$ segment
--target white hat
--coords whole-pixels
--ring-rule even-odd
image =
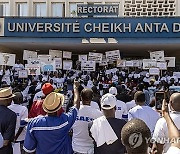
[[[116,102],[117,100],[115,96],[109,93],[108,93],[104,95],[103,95],[101,99],[101,108],[105,110],[109,110],[115,107],[116,106]]]
[[[117,88],[116,87],[112,87],[109,89],[109,93],[113,95],[117,95]]]

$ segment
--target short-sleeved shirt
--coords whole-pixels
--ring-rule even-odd
[[[1,148],[0,149],[0,154],[10,154],[12,149],[11,142],[12,141],[13,141],[15,133],[16,123],[16,114],[5,106],[0,106],[0,131],[4,139],[4,140],[8,140],[10,141],[8,146]]]
[[[24,149],[25,151],[31,153],[35,151],[36,151],[36,154],[72,154],[72,149],[71,140],[69,134],[68,134],[70,129],[74,123],[76,119],[77,115],[77,109],[73,106],[67,114],[62,113],[61,116],[47,116],[35,118],[31,121],[28,123],[26,137],[25,136]]]
[[[123,127],[126,123],[126,121],[121,119],[111,118],[107,118],[108,121],[118,138],[118,140],[116,140],[113,144],[107,145],[106,143],[101,146],[97,148],[95,148],[95,154],[123,154],[125,152],[125,148],[122,143],[121,140],[121,133],[120,133]]]
[[[128,113],[126,104],[122,101],[118,100],[117,99],[116,108],[115,117],[118,119],[128,119]]]

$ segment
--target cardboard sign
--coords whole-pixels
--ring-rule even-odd
[[[147,69],[152,68],[157,66],[157,63],[155,59],[143,59],[143,69]]]
[[[124,60],[118,59],[117,61],[117,65],[115,66],[120,67],[126,67],[126,60]]]
[[[51,55],[38,55],[38,60],[39,58],[40,62],[49,63],[52,61]]]
[[[55,64],[55,69],[57,70],[58,69],[62,69],[62,58],[54,58]]]
[[[43,62],[41,62],[41,71],[44,72],[48,72],[55,71],[56,67],[55,69],[55,61],[51,61],[47,63]]]
[[[152,75],[159,75],[160,71],[160,69],[158,68],[149,68],[149,74]]]
[[[157,67],[161,70],[167,70],[167,63],[165,62],[157,62]]]
[[[180,78],[180,72],[173,72],[173,76],[177,76],[175,77]]]
[[[115,51],[110,51],[106,52],[106,58],[108,62],[111,61],[115,61],[122,58],[120,56],[120,51],[118,50],[113,50]]]
[[[26,70],[19,70],[18,73],[18,78],[28,78],[28,71]]]
[[[85,61],[81,62],[81,70],[84,71],[95,71],[95,65],[96,67],[95,61]]]
[[[23,60],[27,60],[31,58],[37,58],[37,52],[33,51],[25,50],[23,52]]]
[[[14,54],[4,53],[0,53],[0,65],[13,66],[15,65],[15,61],[16,55]]]
[[[67,59],[71,59],[72,53],[73,52],[63,51],[63,58]]]
[[[40,59],[36,58],[31,58],[27,60],[28,64],[40,64]]]
[[[83,61],[87,61],[87,55],[80,55],[79,54],[78,59],[81,63]]]
[[[28,75],[40,75],[41,74],[40,69],[40,65],[32,64],[25,64],[25,69],[28,71]]]
[[[57,58],[62,58],[62,51],[58,50],[49,50],[49,56],[50,54],[52,59]]]
[[[126,67],[133,67],[133,61],[126,61]]]
[[[101,62],[102,60],[103,54],[101,53],[97,53],[89,52],[88,59],[88,61],[92,61]]]
[[[71,70],[72,68],[72,61],[70,60],[64,60],[63,63],[63,70]]]
[[[164,57],[165,60],[167,64],[167,67],[175,67],[175,57]]]
[[[150,59],[155,59],[157,61],[164,61],[164,51],[153,51],[155,52],[150,52]]]
[[[140,67],[140,61],[138,60],[132,60],[133,62],[133,67]]]

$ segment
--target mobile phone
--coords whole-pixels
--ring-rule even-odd
[[[156,92],[155,95],[156,100],[155,107],[157,110],[161,110],[162,106],[163,99],[165,98],[165,92]]]

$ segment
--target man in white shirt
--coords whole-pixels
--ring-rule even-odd
[[[153,146],[157,146],[158,153],[162,153],[162,151],[167,152],[170,146],[170,143],[167,143],[168,137],[168,130],[166,122],[164,118],[160,118],[157,122],[157,124],[156,124],[153,136],[153,138],[156,142],[156,145]],[[180,93],[175,93],[171,95],[169,103],[169,107],[171,111],[170,112],[170,116],[178,129],[180,130]]]
[[[15,133],[15,137],[14,142],[15,140],[15,146],[14,144],[13,150],[15,154],[21,154],[22,150],[23,143],[25,138],[26,130],[25,131],[24,126],[21,126],[20,122],[25,119],[28,118],[28,110],[25,106],[19,105],[23,103],[23,96],[21,92],[17,92],[13,94],[16,96],[13,99],[14,104],[11,104],[8,108],[12,110],[12,111],[16,113],[17,117]],[[21,152],[19,151],[20,147],[17,147],[21,145]]]
[[[131,119],[137,118],[143,120],[149,128],[151,132],[151,134],[153,134],[156,123],[159,118],[160,118],[158,113],[151,108],[152,107],[146,106],[145,105],[145,94],[141,91],[137,91],[134,96],[134,99],[137,105],[133,108],[129,110],[128,117],[128,121],[133,120]]]
[[[116,103],[116,107],[115,118],[120,119],[122,119],[127,120],[128,117],[128,113],[126,105],[123,101],[117,100]],[[109,89],[109,93],[115,96],[117,95],[117,88],[116,87],[112,87]]]
[[[80,105],[80,108],[75,122],[72,128],[73,130],[72,144],[73,150],[75,154],[81,153],[86,154],[92,154],[94,149],[93,141],[91,137],[89,136],[88,125],[91,122],[95,119],[103,115],[102,114],[99,110],[97,110],[90,106],[92,98],[93,98],[93,92],[92,90],[87,88],[88,89],[83,89],[81,93],[82,105]]]

